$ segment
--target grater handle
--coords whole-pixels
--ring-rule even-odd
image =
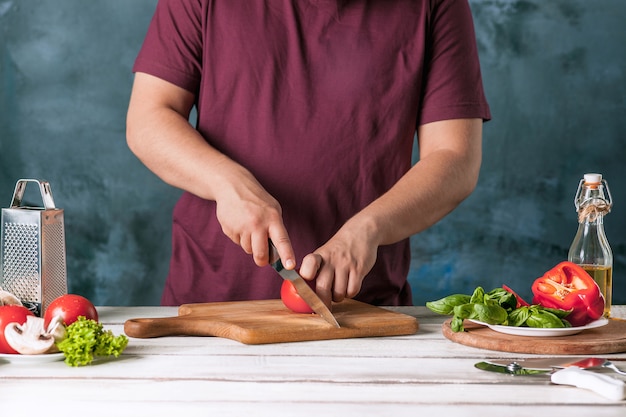
[[[41,193],[43,204],[45,209],[56,209],[51,190],[50,185],[47,181],[38,179],[21,179],[17,181],[11,205],[11,208],[17,208],[21,206],[26,186],[29,182],[33,182],[38,184]]]

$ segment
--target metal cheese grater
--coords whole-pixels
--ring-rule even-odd
[[[1,267],[0,288],[13,294],[28,308],[38,316],[42,315],[52,300],[67,293],[67,279],[64,222],[64,210],[55,207],[48,181],[33,179],[19,179],[16,185],[11,207],[2,209],[2,217],[0,251],[0,263]],[[38,184],[45,207],[26,207],[21,205],[25,189],[28,182]]]

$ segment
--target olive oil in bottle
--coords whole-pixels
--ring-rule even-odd
[[[612,267],[592,265],[584,265],[580,265],[594,280],[598,285],[602,294],[605,296],[605,302],[604,317],[610,317],[610,308],[612,300]]]
[[[598,284],[605,299],[604,317],[609,317],[611,308],[612,296],[613,254],[604,231],[603,219],[605,215],[609,213],[612,206],[612,199],[606,180],[602,180],[602,174],[585,174],[579,185],[574,201],[575,206],[578,213],[578,229],[568,253],[568,260],[581,266]]]

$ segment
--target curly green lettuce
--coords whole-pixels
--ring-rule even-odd
[[[104,330],[102,324],[96,321],[80,316],[76,321],[67,327],[65,338],[57,344],[58,349],[65,354],[65,363],[74,367],[87,365],[91,364],[95,356],[111,356],[118,357],[126,347],[128,343],[128,338],[124,335],[114,336],[110,330]]]

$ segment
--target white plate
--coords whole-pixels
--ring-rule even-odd
[[[524,336],[544,337],[563,336],[578,334],[584,330],[605,326],[609,322],[607,318],[601,318],[584,326],[561,328],[542,328],[520,327],[500,325],[493,325],[475,320],[469,320],[472,322],[486,326],[497,332],[513,335]]]
[[[64,358],[64,354],[61,352],[57,353],[43,354],[28,355],[20,354],[0,354],[0,362],[7,361],[12,363],[29,364],[36,364],[53,362],[65,359]]]

